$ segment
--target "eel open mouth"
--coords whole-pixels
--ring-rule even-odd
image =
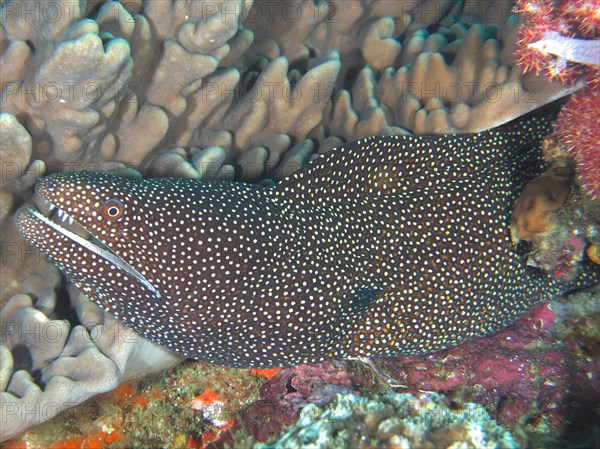
[[[143,275],[97,238],[66,212],[53,204],[40,195],[35,195],[34,205],[38,208],[29,208],[21,211],[17,221],[19,228],[25,220],[33,220],[37,221],[37,228],[36,232],[43,234],[44,232],[39,227],[48,227],[55,231],[65,238],[104,259],[117,269],[122,271],[130,275],[160,298],[161,296],[159,292],[153,284]],[[29,240],[30,236],[26,230],[23,233]]]

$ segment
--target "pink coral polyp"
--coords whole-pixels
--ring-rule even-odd
[[[600,27],[600,0],[562,0],[558,8],[559,14],[571,22],[578,25],[578,30],[581,37],[590,38],[598,38],[598,30]]]
[[[552,2],[548,0],[518,0],[515,5],[514,11],[518,13],[533,15],[540,17],[545,16],[550,17],[553,7]]]
[[[518,35],[518,41],[516,45],[515,56],[518,64],[522,67],[524,71],[531,71],[539,75],[544,69],[547,63],[553,57],[545,53],[538,49],[529,47],[548,31],[551,30],[551,23],[542,21],[538,22],[529,21],[528,23],[520,27]]]

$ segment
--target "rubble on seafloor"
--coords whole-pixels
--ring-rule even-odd
[[[272,443],[254,445],[253,449],[284,449],[307,448],[322,449],[378,447],[416,449],[454,448],[475,449],[489,448],[500,449],[515,449],[519,447],[510,433],[494,422],[480,405],[469,403],[462,404],[460,408],[452,408],[444,398],[435,393],[423,393],[416,396],[408,393],[388,393],[384,395],[371,397],[360,397],[350,393],[336,395],[330,402],[323,406],[312,404],[305,407],[300,414],[298,421],[278,440]]]

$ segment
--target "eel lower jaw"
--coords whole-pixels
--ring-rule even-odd
[[[28,211],[44,224],[80,246],[104,259],[117,268],[130,275],[152,292],[158,298],[162,297],[156,287],[143,275],[132,266],[120,257],[106,245],[100,241],[92,234],[63,210],[52,204],[44,198],[42,198],[40,210],[45,210],[48,215],[44,215],[41,211],[30,207]]]

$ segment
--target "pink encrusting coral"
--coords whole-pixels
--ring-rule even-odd
[[[600,24],[600,0],[555,1],[551,0],[519,0],[516,5],[516,11],[525,15],[525,21],[519,31],[519,39],[515,48],[515,58],[523,70],[541,74],[551,81],[558,81],[564,84],[572,84],[581,81],[585,88],[572,96],[563,108],[555,127],[559,143],[576,161],[579,184],[593,197],[600,200],[600,148],[597,143],[600,139],[600,43],[598,31]]]

